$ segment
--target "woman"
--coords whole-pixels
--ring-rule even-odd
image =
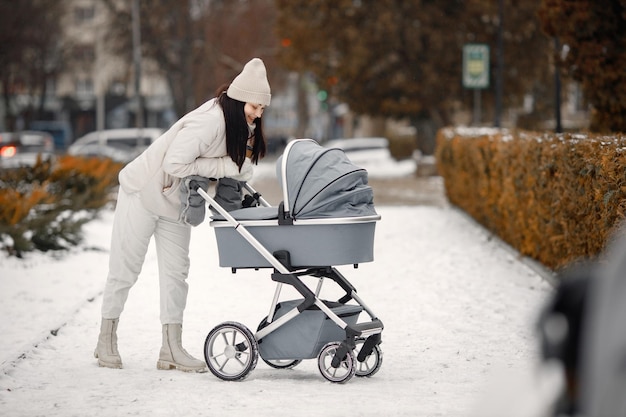
[[[95,353],[99,366],[122,369],[122,361],[118,352],[116,329],[130,289],[135,283],[141,270],[150,240],[154,235],[157,253],[160,285],[160,320],[162,324],[163,339],[157,369],[176,369],[189,372],[206,372],[205,363],[192,357],[182,347],[182,325],[188,290],[189,250],[191,226],[181,219],[180,185],[184,178],[193,175],[209,178],[231,178],[243,181],[249,180],[252,174],[252,164],[265,155],[265,143],[261,126],[261,117],[265,107],[270,104],[271,94],[264,64],[261,59],[254,58],[245,65],[242,71],[222,93],[181,118],[145,151],[122,170],[119,176],[120,187],[113,226],[108,275],[103,297],[101,329]],[[246,157],[247,148],[251,148],[250,157]]]

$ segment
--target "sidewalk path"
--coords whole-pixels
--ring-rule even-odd
[[[343,385],[330,384],[318,373],[316,360],[308,360],[291,370],[274,370],[260,360],[255,370],[241,383],[226,383],[209,374],[193,374],[155,370],[161,338],[158,316],[158,285],[155,249],[151,246],[138,284],[134,287],[119,326],[119,346],[124,362],[124,370],[99,369],[92,355],[99,327],[100,292],[107,272],[107,252],[112,212],[87,226],[87,242],[82,249],[58,258],[37,253],[21,261],[0,256],[0,360],[0,415],[5,417],[38,416],[248,416],[325,416],[329,415],[451,417],[467,416],[485,387],[490,375],[500,369],[529,371],[537,359],[537,344],[533,327],[538,310],[552,290],[549,284],[466,216],[452,207],[414,206],[393,207],[376,206],[382,217],[376,228],[375,261],[354,268],[340,266],[340,270],[355,286],[360,295],[384,322],[383,343],[384,360],[381,370],[371,378],[355,378]],[[224,321],[239,321],[254,330],[269,309],[274,289],[268,270],[246,270],[231,274],[230,269],[217,267],[217,248],[212,228],[207,221],[192,232],[190,287],[183,340],[188,351],[201,359],[205,336],[214,326]],[[334,299],[332,285],[322,295]],[[295,297],[288,290],[282,296]]]

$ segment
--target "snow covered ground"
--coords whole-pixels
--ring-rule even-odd
[[[119,327],[119,348],[124,364],[124,370],[99,369],[93,355],[100,323],[101,293],[106,276],[112,211],[86,226],[86,241],[81,247],[62,255],[34,253],[21,260],[0,255],[0,416],[13,416],[285,416],[468,416],[485,406],[486,390],[496,375],[530,374],[536,363],[538,343],[533,328],[539,310],[551,292],[550,284],[477,224],[453,207],[376,207],[383,220],[377,223],[374,262],[338,268],[385,324],[382,348],[385,357],[380,371],[371,378],[354,378],[345,384],[332,384],[319,375],[316,360],[307,360],[291,370],[275,370],[261,361],[244,382],[223,382],[210,373],[193,374],[155,369],[161,342],[161,328],[158,317],[158,287],[156,253],[152,244],[137,286],[133,288]],[[269,310],[274,288],[268,270],[232,272],[218,266],[216,241],[208,221],[192,231],[190,289],[182,341],[188,352],[201,359],[206,334],[222,321],[239,321],[254,330]],[[501,386],[512,385],[512,378],[499,379]],[[333,295],[333,286],[327,283],[329,295]]]

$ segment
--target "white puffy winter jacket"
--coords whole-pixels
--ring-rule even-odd
[[[219,158],[227,155],[226,147],[225,124],[223,111],[215,99],[211,99],[196,109],[185,115],[135,159],[124,167],[119,174],[120,185],[128,193],[139,193],[142,202],[146,209],[160,216],[173,220],[179,220],[181,203],[178,190],[182,178],[192,175],[219,178],[224,175],[223,164]]]

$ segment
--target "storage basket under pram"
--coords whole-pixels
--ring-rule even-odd
[[[262,320],[255,334],[239,322],[225,322],[213,328],[206,338],[204,353],[208,367],[213,374],[224,380],[242,380],[255,368],[259,356],[273,368],[291,368],[305,359],[317,358],[320,373],[330,382],[346,382],[353,376],[371,376],[378,371],[382,362],[381,339],[383,324],[357,294],[355,289],[335,267],[373,261],[373,248],[375,225],[380,218],[374,209],[372,188],[367,184],[367,172],[351,163],[342,150],[322,147],[311,139],[299,139],[289,143],[277,164],[277,176],[281,185],[283,200],[278,207],[271,207],[250,185],[245,184],[246,189],[262,203],[262,207],[251,207],[228,212],[200,188],[196,189],[218,214],[211,221],[217,240],[220,266],[232,268],[233,272],[240,268],[274,268],[271,277],[277,284],[268,316]],[[334,281],[345,294],[336,301],[322,300],[319,296],[324,279]],[[294,287],[302,298],[293,300],[279,301],[281,289],[284,284]],[[316,289],[312,289],[302,280],[305,276],[317,279]],[[358,319],[364,310],[371,320],[360,324]]]

